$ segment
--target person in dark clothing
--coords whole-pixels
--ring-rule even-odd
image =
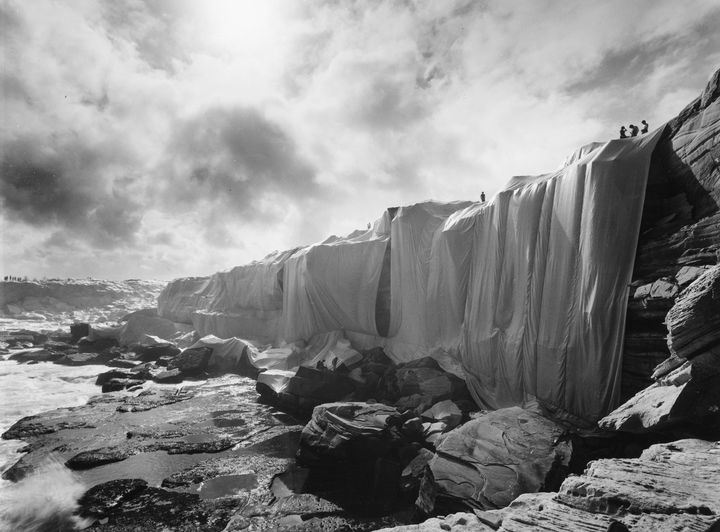
[[[480,196],[481,198],[481,202],[485,203],[486,197],[484,191],[482,191]]]
[[[634,137],[638,135],[639,129],[638,127],[633,124],[632,123],[629,127],[629,128],[631,132],[631,136]]]
[[[643,125],[642,130],[641,128],[640,133],[644,134],[648,132],[649,127],[648,123],[644,120],[640,121]]]
[[[620,138],[627,138],[626,130],[625,126],[621,126],[620,131]]]

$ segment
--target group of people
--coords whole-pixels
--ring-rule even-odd
[[[641,130],[637,125],[631,124],[629,126],[630,135],[629,136],[634,137],[638,135],[638,133],[643,134],[648,133],[649,126],[645,119],[640,122],[644,125]],[[628,138],[627,129],[623,124],[620,129],[620,138]]]
[[[19,276],[10,276],[6,275],[3,279],[5,281],[15,281],[19,282],[28,280],[28,278],[26,275],[24,278]]]

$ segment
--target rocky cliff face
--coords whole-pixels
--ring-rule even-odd
[[[628,398],[650,384],[654,367],[670,355],[666,340],[665,318],[681,290],[720,260],[720,70],[714,73],[702,94],[692,102],[674,119],[668,123],[664,136],[656,148],[651,162],[639,243],[628,310],[623,367],[623,399]]]

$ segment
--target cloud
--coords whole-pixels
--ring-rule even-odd
[[[166,153],[167,161],[157,170],[165,179],[161,188],[163,197],[183,205],[205,202],[223,209],[222,215],[229,217],[245,217],[265,214],[260,201],[269,192],[291,199],[298,200],[318,193],[319,189],[315,180],[315,169],[298,152],[294,140],[278,125],[265,118],[257,109],[237,107],[233,108],[213,108],[179,123]]]
[[[96,151],[90,146],[74,138],[61,142],[48,144],[39,138],[21,138],[6,144],[0,164],[1,179],[0,200],[7,215],[29,225],[52,228],[64,228],[78,236],[87,238],[101,248],[131,243],[142,219],[141,205],[128,196],[122,187],[113,186],[109,191],[105,189],[106,183],[96,177],[115,156]]]
[[[702,89],[708,74],[720,64],[720,35],[715,29],[720,10],[712,0],[650,0],[571,3],[547,0],[508,3],[459,0],[424,2],[266,0],[259,2],[172,0],[59,3],[7,1],[0,4],[3,63],[0,81],[4,127],[0,131],[3,261],[21,266],[30,275],[44,276],[43,268],[54,268],[57,275],[162,276],[205,274],[264,256],[270,251],[308,243],[365,226],[389,207],[429,199],[475,199],[483,189],[490,196],[513,175],[551,171],[576,146],[615,135],[619,124],[647,117],[653,127],[672,117]],[[7,231],[25,238],[8,239]]]

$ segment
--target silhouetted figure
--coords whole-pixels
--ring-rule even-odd
[[[644,134],[648,132],[649,127],[648,123],[644,120],[640,121],[643,125],[642,130],[641,128],[640,133]]]
[[[639,129],[638,127],[633,124],[632,123],[629,127],[629,128],[631,132],[631,136],[634,137],[638,135]]]
[[[480,196],[481,198],[481,202],[485,203],[486,197],[484,191],[482,191]]]
[[[625,126],[621,126],[620,131],[620,138],[627,138],[627,135]]]

